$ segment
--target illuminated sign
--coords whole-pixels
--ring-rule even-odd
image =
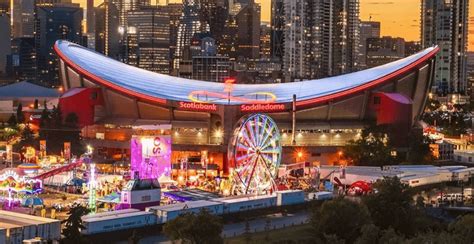
[[[184,109],[190,110],[209,111],[217,111],[217,105],[215,104],[211,104],[192,102],[179,102],[179,108]]]
[[[241,113],[242,112],[250,112],[267,111],[271,112],[276,111],[284,111],[286,108],[284,104],[273,104],[269,103],[271,104],[244,104],[240,106]]]
[[[156,179],[163,175],[169,175],[171,168],[171,137],[167,135],[162,135],[158,136],[132,136],[131,143],[131,172],[133,176],[137,171],[140,179]]]

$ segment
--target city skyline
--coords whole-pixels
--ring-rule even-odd
[[[396,1],[386,0],[360,0],[360,19],[367,22],[372,16],[372,20],[381,22],[381,35],[386,36],[401,37],[408,41],[420,41],[420,0],[400,0]],[[270,8],[271,0],[257,0],[255,1],[262,4],[262,21],[269,22],[270,20]],[[474,32],[471,31],[469,38],[469,51],[474,51]],[[73,0],[73,2],[80,3],[82,8],[86,6],[86,0]],[[474,16],[474,8],[470,8],[469,12],[469,16]],[[182,2],[182,0],[169,0],[170,3]],[[96,6],[103,1],[95,0],[95,4]],[[166,0],[154,0],[162,3]],[[473,30],[474,26],[469,26],[469,30]],[[406,18],[399,18],[402,14]]]

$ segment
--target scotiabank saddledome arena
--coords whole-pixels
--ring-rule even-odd
[[[170,136],[172,149],[171,162],[176,163],[185,157],[190,161],[204,156],[221,169],[227,169],[227,146],[238,122],[243,116],[258,113],[264,113],[273,119],[280,133],[280,140],[283,147],[282,163],[293,163],[301,161],[319,162],[323,164],[331,164],[337,156],[338,147],[344,146],[349,140],[357,138],[361,130],[371,121],[391,125],[398,130],[397,135],[407,134],[423,111],[433,76],[434,58],[438,51],[437,47],[428,48],[412,56],[381,66],[353,73],[321,79],[279,84],[249,84],[217,83],[187,79],[154,73],[125,64],[73,43],[58,40],[54,48],[60,60],[60,77],[66,91],[60,99],[60,105],[64,115],[73,112],[77,114],[83,127],[82,136],[100,153],[116,159],[130,156],[130,141],[133,135],[155,135]],[[304,150],[295,157],[294,150]]]

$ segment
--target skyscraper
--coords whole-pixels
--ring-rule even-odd
[[[117,7],[112,2],[106,1],[95,8],[93,16],[95,17],[94,24],[94,33],[95,50],[115,59],[119,59],[120,45],[120,36],[118,31],[119,23],[119,12]]]
[[[95,29],[96,21],[95,14],[96,10],[94,6],[94,0],[87,0],[86,4],[86,28],[87,44],[86,46],[92,49],[96,49],[96,33]],[[109,0],[105,0],[104,3],[109,2]]]
[[[170,40],[170,19],[169,14],[166,8],[161,6],[149,6],[145,7],[140,7],[138,10],[130,11],[128,15],[127,25],[129,29],[129,35],[135,35],[136,44],[136,48],[128,53],[136,57],[135,59],[129,59],[129,64],[151,71],[164,74],[169,74],[170,72],[169,52]]]
[[[170,30],[170,41],[169,50],[170,64],[170,68],[172,68],[174,62],[177,45],[178,33],[178,29],[182,18],[183,4],[181,3],[176,3],[172,4],[169,4],[165,6],[163,6],[169,14],[170,22],[169,26]]]
[[[37,80],[49,86],[55,86],[59,85],[58,66],[56,56],[53,50],[54,43],[59,39],[67,40],[78,43],[81,43],[82,39],[82,29],[83,11],[78,4],[68,4],[61,3],[57,4],[37,4],[36,11],[35,45],[37,57]]]
[[[126,33],[128,12],[136,10],[143,6],[148,6],[152,3],[151,2],[150,0],[112,0],[112,2],[118,8],[119,12],[119,25],[121,29]]]
[[[219,42],[225,27],[225,21],[228,17],[229,12],[228,8],[229,6],[228,1],[224,0],[200,0],[200,7],[201,5],[200,14],[200,18],[202,23],[207,23],[209,26],[209,30],[212,36],[215,40]]]
[[[260,21],[261,9],[260,5],[253,0],[249,0],[247,4],[242,8],[236,16],[236,21],[238,30],[237,33],[237,48],[238,56],[249,59],[259,59],[260,39]]]
[[[332,3],[332,24],[336,25],[332,28],[333,37],[333,44],[332,49],[333,53],[332,64],[332,72],[328,75],[337,75],[351,72],[356,70],[358,65],[359,49],[360,36],[359,29],[359,0],[333,0]]]
[[[367,68],[375,67],[378,66],[395,61],[404,57],[405,57],[405,40],[402,38],[392,37],[387,36],[383,37],[378,37],[368,38],[366,41],[367,45],[366,52],[366,62]]]
[[[271,44],[271,27],[267,24],[262,24],[260,27],[260,58],[263,59],[267,59],[267,60],[271,59],[271,49],[272,51]]]
[[[217,51],[216,42],[209,34],[196,34],[193,39],[191,48],[192,58],[192,78],[198,80],[203,80],[217,82],[224,82],[225,79],[229,77],[229,73],[230,67],[229,57],[217,55]]]
[[[0,0],[0,14],[9,14],[10,12],[10,0]]]
[[[350,72],[356,69],[358,64],[359,46],[359,5],[358,0],[314,0],[310,1],[302,0],[284,0],[283,12],[285,17],[284,36],[283,73],[284,71],[286,81],[305,79],[326,77]]]
[[[29,37],[34,37],[35,16],[34,18],[35,4],[35,0],[13,0],[13,9],[12,13],[13,27],[12,34],[14,38]]]
[[[284,45],[283,47],[284,37],[285,22],[284,7],[284,0],[271,0],[271,50],[272,58],[278,60],[282,60],[284,51]]]
[[[421,37],[422,47],[425,48],[433,45],[437,45],[441,48],[437,56],[435,68],[435,83],[433,89],[440,93],[464,93],[467,88],[466,68],[467,56],[468,8],[468,0],[458,0],[454,1],[438,0],[422,0],[421,5]]]
[[[284,3],[285,23],[284,36],[284,49],[283,64],[285,75],[285,80],[289,81],[297,79],[311,78],[310,63],[314,61],[317,58],[311,55],[312,40],[311,39],[312,11],[313,6],[310,2],[302,0],[285,0]]]
[[[6,76],[7,74],[7,59],[11,53],[11,49],[10,28],[10,16],[6,13],[0,13],[0,29],[2,32],[0,35],[0,76]]]
[[[173,68],[179,71],[180,62],[186,59],[190,60],[192,58],[189,54],[189,47],[191,43],[191,40],[196,33],[209,32],[210,30],[208,24],[201,21],[200,12],[200,5],[198,0],[183,0],[183,9],[182,16],[180,24],[178,28],[177,43],[176,51],[174,57],[174,61]]]
[[[87,33],[93,34],[94,32],[95,34],[95,16],[94,18],[95,13],[94,4],[94,0],[87,0],[86,11],[86,24],[87,22],[86,28]],[[103,2],[105,3],[109,1],[107,0]]]
[[[370,21],[361,21],[360,24],[360,35],[359,56],[359,69],[363,69],[367,68],[366,62],[367,52],[367,39],[370,38],[379,38],[380,36],[380,22]]]
[[[32,37],[22,37],[20,38],[14,38],[12,41],[12,71],[13,75],[16,79],[20,81],[27,80],[36,80],[36,60],[35,39]]]
[[[221,41],[218,46],[219,52],[221,54],[230,58],[231,61],[235,61],[237,58],[237,41],[236,37],[238,33],[238,27],[236,19],[236,17],[234,14],[230,14],[225,22],[225,29],[223,35],[222,33]]]

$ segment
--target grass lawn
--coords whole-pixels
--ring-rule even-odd
[[[305,225],[301,225],[282,229],[272,230],[268,232],[262,232],[254,233],[250,234],[250,243],[256,243],[260,244],[267,243],[311,243],[311,234],[312,230],[310,225],[306,224]],[[223,241],[227,244],[234,244],[247,243],[246,239],[245,234],[234,238],[227,238]]]

